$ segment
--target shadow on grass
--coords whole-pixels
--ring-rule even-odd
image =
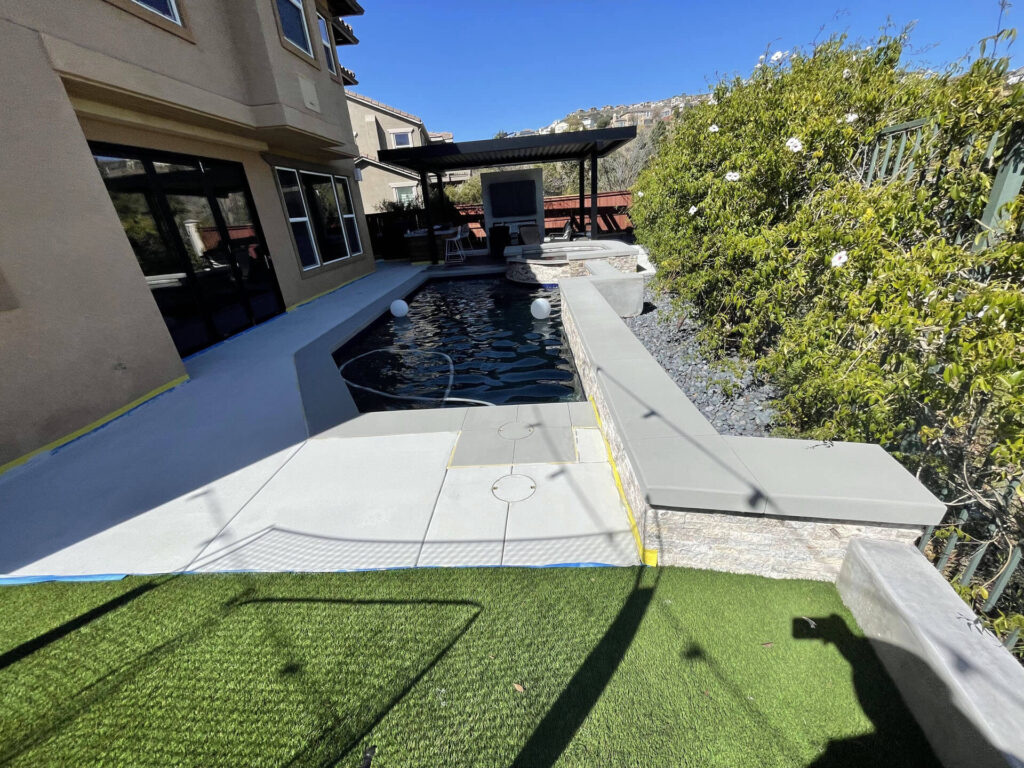
[[[0,671],[23,659],[117,609],[124,606],[159,586],[164,581],[156,581],[143,584],[103,603],[9,650],[0,655]]]
[[[637,572],[633,587],[616,617],[530,736],[511,765],[523,768],[544,768],[554,765],[571,741],[613,676],[634,639],[655,592],[661,571],[656,571],[654,583],[649,586],[641,586],[646,569],[641,567]]]
[[[846,739],[830,741],[824,753],[807,768],[849,768],[866,765],[895,768],[912,765],[932,766],[947,761],[951,764],[1002,765],[1011,763],[961,712],[953,700],[950,690],[924,659],[897,646],[877,640],[871,641],[852,632],[842,617],[833,614],[823,618],[797,618],[793,620],[793,638],[810,639],[833,644],[851,667],[855,691],[864,712],[874,725],[872,733]],[[932,738],[940,738],[944,761],[935,756],[918,721],[925,724]],[[881,678],[883,667],[899,681],[902,692],[910,695],[910,702],[903,701],[893,679]],[[902,751],[893,749],[895,745],[902,745]]]

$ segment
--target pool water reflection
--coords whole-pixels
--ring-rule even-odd
[[[410,309],[407,318],[393,318],[389,312],[333,354],[360,412],[466,405],[465,399],[497,404],[565,402],[584,399],[568,345],[563,342],[559,292],[515,284],[500,278],[431,281],[407,299]],[[529,309],[533,300],[542,297],[551,301],[551,315],[543,320],[534,320]],[[443,400],[450,386],[450,401]]]

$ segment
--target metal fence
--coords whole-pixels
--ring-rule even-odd
[[[926,118],[884,128],[865,150],[860,172],[864,186],[880,183],[887,184],[899,179],[911,183],[923,183],[930,169],[941,175],[943,168],[933,169],[934,153],[928,147],[939,129]],[[983,236],[977,241],[976,248],[983,248],[989,245],[991,233],[998,230],[1006,217],[1005,206],[1020,194],[1024,183],[1024,136],[1019,126],[994,131],[985,144],[984,152],[978,164],[982,167],[999,153],[999,165],[995,172],[988,201],[979,222]],[[979,135],[974,135],[963,149],[962,163],[967,163],[977,150]]]

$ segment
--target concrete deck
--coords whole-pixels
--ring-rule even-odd
[[[0,574],[10,576],[172,572],[182,570],[332,570],[423,565],[519,564],[536,565],[587,561],[624,564],[637,562],[636,548],[599,431],[577,404],[535,410],[513,407],[370,413],[310,439],[293,357],[304,345],[350,319],[424,271],[422,266],[378,264],[377,272],[185,361],[191,380],[76,441],[0,476],[0,515],[7,533],[0,541]],[[524,487],[518,475],[528,477],[529,498],[501,502],[492,490],[502,477],[513,492]],[[501,461],[492,464],[467,447],[473,441]]]

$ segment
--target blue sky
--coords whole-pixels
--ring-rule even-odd
[[[807,46],[819,35],[821,27],[857,38],[872,38],[889,19],[897,26],[916,21],[909,62],[936,68],[976,49],[976,41],[995,32],[999,13],[998,0],[835,0],[693,0],[364,0],[365,16],[348,18],[361,42],[339,48],[341,63],[354,70],[361,83],[354,90],[423,117],[429,130],[453,130],[456,140],[490,138],[496,131],[535,128],[576,109],[657,99],[681,93],[701,93],[722,74],[748,73],[762,51]],[[1024,0],[1007,12],[1003,26],[1024,25]],[[1024,39],[1010,49],[1013,66],[1024,65]]]

